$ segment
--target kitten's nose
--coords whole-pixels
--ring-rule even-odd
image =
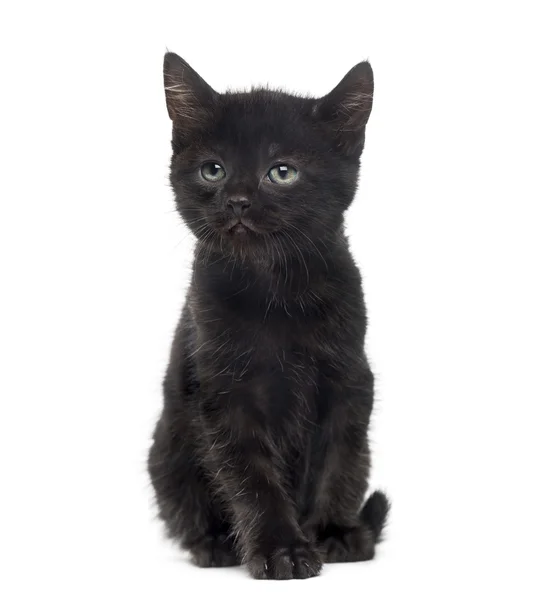
[[[228,199],[227,205],[232,211],[235,216],[241,217],[244,212],[250,207],[251,203],[246,197],[242,196],[233,196]]]

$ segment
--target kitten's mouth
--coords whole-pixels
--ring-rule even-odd
[[[240,222],[236,224],[229,228],[229,232],[235,235],[244,235],[248,232],[249,228],[244,224]]]
[[[230,223],[227,229],[229,233],[235,236],[244,236],[251,232],[257,232],[257,229],[251,221],[246,219],[239,219],[236,221]]]

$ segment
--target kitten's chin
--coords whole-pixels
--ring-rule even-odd
[[[216,249],[220,251],[225,257],[234,256],[257,267],[269,268],[272,262],[274,254],[269,248],[266,232],[252,226],[251,223],[239,222],[221,230],[220,237],[223,243],[218,243],[214,242]]]

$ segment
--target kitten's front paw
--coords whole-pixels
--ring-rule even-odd
[[[211,536],[207,537],[195,546],[190,549],[193,562],[200,567],[225,567],[237,565],[240,562],[229,538],[226,535],[222,534],[215,537]]]
[[[256,579],[304,579],[316,576],[320,573],[322,566],[322,562],[317,551],[312,545],[305,543],[298,543],[290,546],[274,548],[270,551],[255,552],[247,564],[250,574]]]

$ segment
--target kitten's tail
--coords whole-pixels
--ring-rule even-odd
[[[381,541],[382,537],[382,533],[387,521],[388,514],[391,506],[388,498],[382,491],[375,491],[366,501],[360,513],[360,518],[363,522],[373,533],[375,543]]]

